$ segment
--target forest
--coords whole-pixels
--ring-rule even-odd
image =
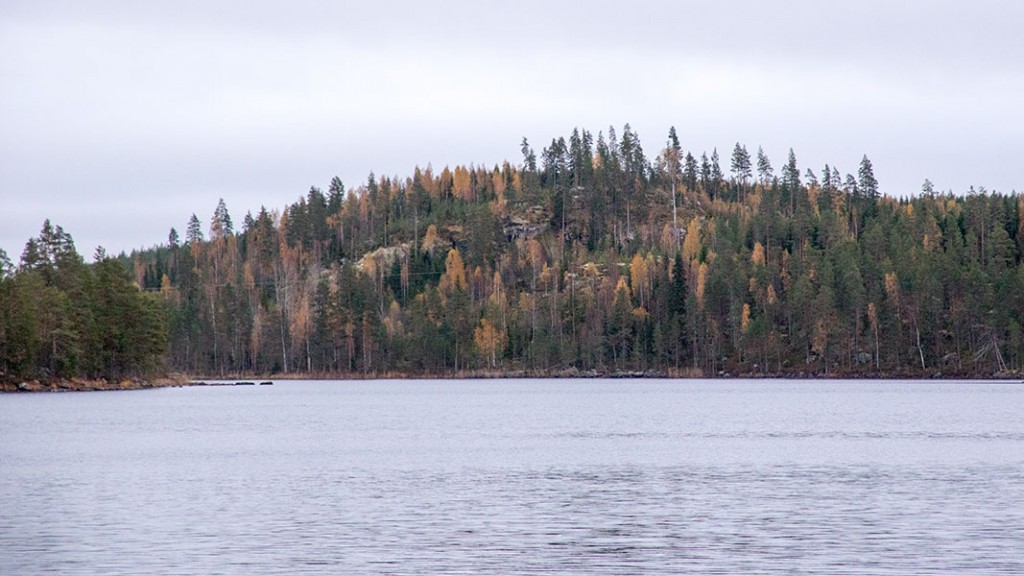
[[[674,127],[653,157],[644,152],[638,134],[629,126],[593,133],[579,128],[536,151],[524,137],[521,164],[416,168],[407,176],[374,176],[351,188],[335,176],[324,190],[315,186],[280,210],[263,208],[235,223],[222,199],[208,219],[193,215],[181,236],[174,228],[160,245],[111,258],[99,249],[90,265],[78,254],[68,233],[46,221],[39,236],[28,241],[17,265],[0,251],[0,379],[69,377],[110,378],[173,371],[195,376],[284,375],[311,377],[646,375],[681,377],[748,376],[926,377],[1020,375],[1024,369],[1024,195],[976,189],[939,193],[926,179],[921,190],[883,196],[867,155],[856,161],[855,175],[831,166],[801,170],[792,149],[777,169],[764,151],[737,143],[723,160],[717,150],[696,154],[682,149]]]

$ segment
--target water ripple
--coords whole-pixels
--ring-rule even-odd
[[[0,403],[0,574],[162,575],[335,574],[1024,574],[1024,399],[1020,390],[986,395],[965,387],[929,388],[925,397],[914,387],[819,394],[813,383],[783,383],[770,395],[762,388],[688,390],[684,395],[666,385],[635,383],[631,395],[542,381],[503,392],[486,383],[459,384],[455,395],[392,384],[381,394],[311,383],[221,396],[215,389],[87,396],[88,411],[56,395]]]

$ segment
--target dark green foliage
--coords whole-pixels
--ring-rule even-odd
[[[12,276],[8,271],[0,275],[0,379],[53,378],[85,377],[115,379],[145,374],[162,368],[167,344],[166,305],[158,296],[141,292],[120,260],[106,257],[101,249],[96,252],[103,259],[88,267],[76,252],[70,235],[46,221],[39,236],[27,242],[20,269]]]
[[[762,186],[766,186],[772,182],[774,178],[774,171],[770,161],[766,154],[763,151],[761,147],[758,147],[757,160],[758,179]]]
[[[879,196],[878,183],[874,175],[873,166],[871,162],[865,154],[862,159],[858,171],[858,178],[857,187],[859,194],[871,199],[875,199]]]
[[[687,189],[692,192],[696,190],[698,179],[698,170],[696,161],[692,153],[687,152],[684,163],[683,176]]]
[[[734,181],[745,184],[752,175],[752,168],[751,159],[746,147],[737,142],[732,153],[731,166],[731,170],[733,175]]]

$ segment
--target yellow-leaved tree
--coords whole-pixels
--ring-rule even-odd
[[[474,329],[474,342],[480,354],[489,359],[489,363],[492,368],[496,367],[496,358],[503,352],[507,339],[505,332],[497,327],[490,321],[486,318],[482,318],[479,326]]]
[[[700,221],[698,217],[694,216],[691,220],[686,230],[682,248],[684,261],[689,262],[694,260],[699,256],[701,249],[701,242],[700,238],[701,230]]]
[[[468,286],[464,262],[458,249],[454,248],[449,250],[446,260],[446,271],[440,281],[439,288],[442,294],[449,295],[456,289],[466,290]]]
[[[444,245],[445,243],[440,236],[435,224],[430,224],[421,242],[421,250],[424,252],[433,253],[433,251],[439,247]]]
[[[474,200],[472,182],[472,178],[470,170],[463,166],[456,166],[453,176],[453,185],[452,187],[454,196],[465,201],[470,202]]]

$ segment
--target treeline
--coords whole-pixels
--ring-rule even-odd
[[[285,373],[319,375],[451,374],[462,372],[554,374],[591,373],[723,374],[978,375],[1019,373],[1024,367],[1021,321],[1024,317],[1024,197],[971,189],[965,194],[937,193],[927,181],[919,194],[901,199],[881,195],[869,158],[863,157],[853,175],[831,166],[801,172],[792,149],[777,171],[765,153],[736,144],[724,170],[717,150],[697,156],[682,149],[674,129],[652,159],[628,124],[621,133],[574,130],[569,139],[557,138],[537,154],[524,138],[522,164],[415,169],[407,178],[370,176],[360,187],[348,188],[336,177],[325,192],[316,187],[283,210],[247,214],[238,230],[222,200],[206,224],[194,215],[182,239],[173,229],[166,244],[123,259],[139,287],[166,306],[167,367],[195,374]],[[4,282],[21,282],[24,258],[18,272]]]
[[[87,266],[77,252],[70,234],[46,220],[38,237],[29,240],[22,255],[19,268],[15,269],[6,253],[0,249],[0,382],[8,380],[66,378],[117,379],[139,376],[163,369],[167,342],[167,317],[170,309],[157,296],[141,292],[123,262],[106,256],[102,250],[97,251],[94,264]]]

